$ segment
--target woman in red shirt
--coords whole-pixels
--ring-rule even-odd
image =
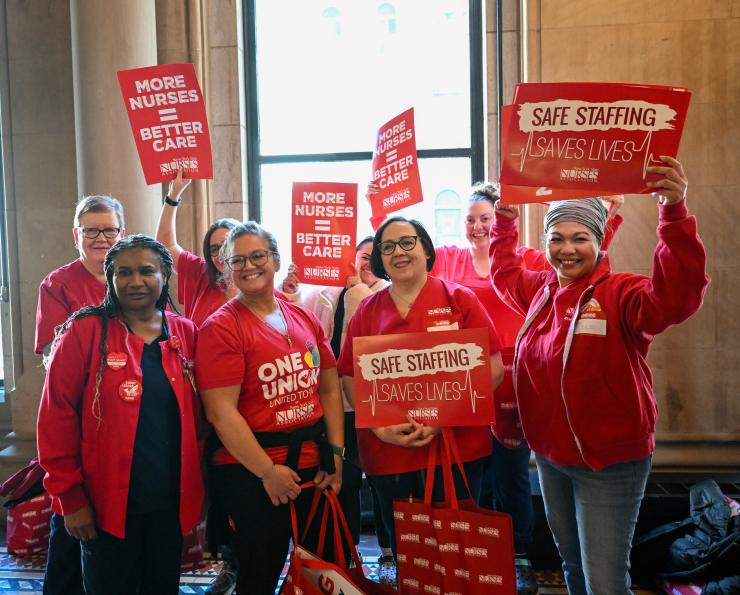
[[[228,275],[219,257],[219,252],[229,230],[238,225],[239,221],[229,218],[216,219],[208,229],[204,237],[202,246],[204,257],[197,256],[178,245],[176,229],[176,213],[182,199],[182,194],[192,181],[184,178],[181,169],[170,185],[162,207],[155,237],[171,252],[178,279],[178,297],[184,308],[184,315],[200,327],[207,318],[237,293],[237,289],[230,284]]]
[[[631,541],[655,446],[656,403],[647,356],[654,336],[689,317],[700,308],[708,282],[705,251],[697,234],[695,217],[689,216],[685,202],[687,181],[680,163],[671,157],[660,157],[666,165],[647,169],[665,177],[649,184],[660,192],[658,238],[651,276],[611,272],[608,257],[599,251],[608,214],[597,199],[552,202],[544,223],[550,272],[528,272],[517,252],[516,207],[498,206],[491,232],[491,273],[496,292],[506,301],[528,312],[518,339],[514,361],[514,380],[524,434],[536,457],[547,517],[561,556],[568,590],[572,593],[630,593],[629,560]]]
[[[354,405],[355,385],[353,377],[353,337],[428,331],[444,328],[484,328],[488,330],[491,356],[492,383],[494,388],[500,384],[503,374],[499,341],[493,324],[478,300],[471,291],[457,284],[444,281],[428,275],[434,264],[435,254],[431,238],[419,222],[401,217],[393,217],[382,224],[376,232],[371,257],[371,268],[375,276],[392,281],[390,286],[372,295],[362,302],[349,324],[339,360],[339,368],[348,401]],[[422,471],[427,465],[428,446],[439,430],[410,421],[387,427],[357,430],[360,464],[377,490],[385,524],[392,531],[394,525],[392,503],[395,498],[422,497],[424,486]],[[471,487],[477,493],[484,460],[491,452],[491,437],[487,426],[454,429]],[[459,490],[463,489],[456,472],[456,483]],[[395,552],[395,536],[393,532],[391,542]]]
[[[300,483],[313,480],[321,490],[328,486],[340,491],[343,444],[343,409],[334,357],[321,324],[310,311],[275,298],[274,277],[281,264],[275,237],[253,221],[233,227],[226,239],[222,253],[233,284],[240,292],[207,320],[200,332],[195,364],[206,371],[197,377],[209,421],[213,424],[223,446],[213,454],[211,476],[217,496],[236,526],[235,541],[240,570],[237,592],[259,595],[273,593],[286,559],[291,532],[288,500],[295,500],[300,522],[304,523],[314,493],[300,490]],[[309,543],[316,540],[314,525],[307,538]]]
[[[106,293],[102,305],[85,307],[73,314],[60,328],[53,345],[39,412],[37,433],[40,463],[47,472],[44,485],[52,496],[54,511],[63,515],[68,534],[82,542],[83,581],[86,593],[103,595],[145,592],[178,593],[182,539],[198,522],[203,501],[203,487],[200,472],[201,450],[197,436],[202,411],[194,390],[191,365],[195,343],[195,327],[188,319],[164,311],[169,298],[168,284],[172,268],[171,256],[163,246],[147,236],[133,235],[116,242],[105,257]]]

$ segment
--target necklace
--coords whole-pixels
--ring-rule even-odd
[[[413,307],[416,298],[409,300],[400,295],[391,284],[389,291],[395,298],[397,298],[406,305],[406,309],[409,310]]]
[[[278,300],[273,300],[273,312],[263,315],[255,310],[251,305],[246,302],[241,293],[239,298],[253,314],[259,318],[264,323],[269,326],[285,338],[289,348],[292,348],[292,339],[290,335],[290,331],[287,319]],[[282,327],[267,319],[271,314],[275,314],[276,310],[282,323]]]

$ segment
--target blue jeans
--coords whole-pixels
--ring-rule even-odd
[[[586,468],[557,465],[537,453],[536,458],[547,519],[563,563],[563,571],[570,595],[623,595],[631,593],[630,565],[629,560],[632,539],[642,498],[651,467],[651,457],[636,461],[609,466],[599,472]]]
[[[518,448],[511,449],[504,446],[494,437],[492,454],[487,458],[482,480],[480,500],[480,506],[508,514],[512,517],[515,551],[518,555],[526,553],[527,547],[533,542],[534,518],[529,472],[530,450],[526,443]]]

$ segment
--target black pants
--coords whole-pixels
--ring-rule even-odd
[[[345,458],[343,462],[342,479],[342,486],[338,497],[349,526],[355,546],[359,543],[361,524],[360,492],[362,484],[362,471],[358,465],[357,456],[357,438],[355,426],[355,412],[345,412],[344,422],[345,450]]]
[[[391,538],[391,547],[395,556],[397,551],[395,537],[395,531],[393,515],[393,500],[412,497],[419,499],[423,498],[426,479],[426,469],[398,474],[377,475],[369,476],[378,496],[382,518]],[[482,473],[486,458],[463,463],[474,501],[478,501]],[[432,500],[436,502],[444,500],[444,487],[441,466],[436,466]],[[453,477],[456,493],[461,499],[468,496],[467,490],[457,467],[453,465]]]
[[[235,545],[240,570],[236,592],[248,595],[273,595],[285,563],[291,538],[290,510],[288,505],[273,505],[259,478],[240,465],[221,465],[212,468],[210,477],[214,483],[214,488],[226,511],[236,526]],[[319,506],[315,522],[310,527],[303,545],[326,560],[332,560],[333,544],[328,532],[325,553],[315,552],[323,507]],[[303,489],[295,503],[298,520],[299,539],[300,540],[314,494],[314,489]],[[309,481],[315,477],[317,468],[298,471],[302,482]]]
[[[183,539],[180,528],[179,513],[177,508],[149,513],[127,515],[125,539],[121,539],[99,530],[97,539],[82,542],[82,569],[85,591],[89,595],[127,595],[138,594],[165,595],[178,593]]]
[[[84,595],[81,566],[81,557],[80,542],[68,534],[64,525],[64,516],[54,513],[51,520],[51,528],[48,553],[43,588],[43,595]]]

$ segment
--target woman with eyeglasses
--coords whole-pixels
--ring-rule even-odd
[[[125,225],[123,207],[119,201],[109,196],[88,196],[79,201],[75,210],[72,233],[79,258],[49,273],[40,284],[36,318],[35,352],[48,356],[56,328],[63,323],[80,308],[101,303],[105,295],[106,287],[104,264],[106,255],[115,242],[125,234]],[[53,513],[43,591],[45,595],[83,595],[79,542],[68,535],[61,515]]]
[[[497,387],[503,378],[503,366],[500,353],[500,344],[493,324],[478,300],[468,288],[430,276],[429,271],[434,267],[435,251],[431,239],[421,223],[401,217],[393,217],[384,222],[376,231],[371,256],[371,268],[374,276],[391,281],[389,287],[374,294],[362,302],[349,324],[339,360],[339,369],[346,395],[352,405],[355,401],[353,337],[473,328],[487,328],[490,346],[492,386]],[[423,471],[427,464],[428,447],[440,430],[423,424],[411,418],[387,427],[358,430],[358,442],[361,467],[369,477],[377,491],[385,523],[393,533],[391,543],[396,553],[392,503],[395,498],[423,497],[424,486]],[[453,429],[474,497],[479,486],[485,458],[491,453],[491,437],[487,425]],[[455,469],[455,485],[461,495],[466,491]],[[436,489],[434,497],[441,497],[441,490]]]
[[[217,496],[235,525],[235,542],[240,571],[236,592],[259,595],[273,593],[288,553],[291,531],[289,500],[295,501],[301,525],[306,520],[314,490],[302,491],[299,484],[311,480],[321,489],[331,486],[337,493],[341,486],[343,439],[343,409],[334,356],[321,323],[312,312],[275,298],[274,278],[281,265],[275,237],[253,221],[235,226],[226,238],[222,254],[232,282],[239,292],[201,326],[195,364],[207,372],[199,375],[198,382],[207,415],[223,445],[211,457],[211,478]],[[306,540],[315,542],[317,527],[313,526]]]
[[[201,406],[195,392],[192,361],[195,347],[195,328],[192,322],[166,310],[172,265],[170,253],[159,243],[145,235],[131,235],[119,240],[105,256],[106,293],[100,305],[86,306],[70,316],[58,330],[53,343],[39,412],[37,432],[40,463],[47,473],[43,483],[52,496],[54,512],[64,515],[64,526],[75,542],[82,546],[82,573],[86,595],[110,595],[136,593],[174,594],[178,592],[183,535],[191,531],[199,519],[203,500],[203,485],[200,471],[201,449],[197,433],[201,424]]]
[[[204,257],[197,256],[181,247],[177,242],[176,222],[177,210],[182,200],[182,195],[192,181],[183,177],[183,171],[179,170],[175,179],[170,182],[169,189],[162,206],[155,237],[172,253],[175,271],[178,276],[178,298],[184,309],[184,315],[200,327],[207,318],[237,293],[237,289],[230,285],[229,280],[219,256],[220,249],[229,230],[238,225],[239,221],[229,218],[221,218],[214,221],[205,233],[202,246]]]

